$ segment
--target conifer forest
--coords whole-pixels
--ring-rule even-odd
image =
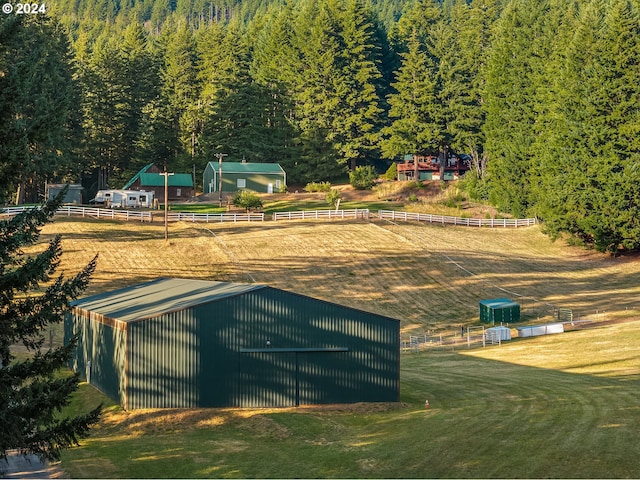
[[[461,183],[472,198],[487,201],[515,217],[536,216],[551,237],[568,235],[603,252],[634,251],[640,249],[640,0],[49,0],[34,13],[0,13],[0,198],[5,202],[38,202],[46,182],[81,182],[87,189],[118,188],[151,161],[173,171],[199,172],[222,151],[231,161],[280,162],[290,184],[336,180],[358,165],[373,165],[380,171],[407,155],[465,154],[471,168]]]

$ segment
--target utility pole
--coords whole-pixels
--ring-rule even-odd
[[[219,206],[222,207],[222,184],[223,186],[222,180],[223,172],[222,167],[222,163],[223,157],[228,156],[228,154],[218,153],[217,152],[214,156],[219,159]]]
[[[168,241],[168,177],[174,175],[174,173],[168,173],[166,171],[158,174],[164,176],[164,216],[165,238],[165,242]]]

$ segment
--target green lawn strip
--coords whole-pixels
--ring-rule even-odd
[[[533,477],[606,478],[639,477],[640,444],[635,440],[640,426],[640,408],[637,401],[638,372],[625,374],[630,345],[638,346],[638,322],[625,329],[613,329],[622,347],[600,348],[591,368],[573,351],[574,345],[583,346],[591,342],[596,350],[598,342],[609,338],[613,330],[601,329],[514,342],[479,350],[411,353],[403,354],[401,364],[401,403],[384,409],[324,409],[274,410],[248,417],[227,411],[225,421],[216,425],[179,424],[156,431],[124,424],[100,428],[81,447],[64,453],[62,466],[72,477],[121,478],[133,477],[243,478],[346,478],[529,478]],[[571,372],[574,364],[580,364],[580,373]],[[430,409],[424,409],[424,400],[430,400]]]
[[[265,202],[263,212],[268,215],[277,212],[282,212],[308,210],[327,210],[333,208],[323,200],[308,200],[296,201],[282,200],[284,201]],[[373,212],[380,210],[402,210],[404,205],[400,202],[391,202],[379,201],[375,202],[355,201],[345,201],[340,203],[340,209],[368,209]],[[173,212],[182,212],[200,214],[218,214],[227,212],[226,206],[220,207],[215,204],[172,204],[169,209]]]

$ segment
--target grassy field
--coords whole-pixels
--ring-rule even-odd
[[[125,412],[112,406],[91,438],[82,442],[82,446],[64,453],[62,466],[72,478],[507,478],[637,478],[640,474],[638,432],[640,425],[640,407],[636,399],[640,381],[640,321],[516,342],[472,351],[407,353],[402,358],[401,403],[267,410],[154,410]],[[425,398],[430,401],[430,409],[424,409]]]
[[[403,354],[401,365],[401,405],[364,405],[274,410],[123,411],[112,405],[92,437],[79,448],[64,453],[63,468],[73,477],[117,478],[134,477],[373,477],[402,478],[433,477],[572,477],[640,477],[639,446],[636,440],[640,417],[637,395],[640,379],[640,314],[640,262],[630,257],[614,258],[549,241],[537,228],[495,230],[363,222],[320,222],[240,224],[171,224],[169,244],[164,242],[162,225],[61,219],[44,228],[44,238],[62,233],[65,253],[61,267],[67,274],[76,271],[99,252],[99,265],[88,294],[164,276],[261,283],[399,318],[404,334],[428,332],[454,333],[462,325],[477,324],[479,299],[507,296],[521,301],[526,322],[546,321],[551,305],[571,309],[583,319],[627,319],[627,323],[542,338],[514,341],[498,347],[471,350],[461,348]],[[77,405],[98,403],[97,392],[85,385]],[[424,410],[424,399],[430,399],[431,409]]]
[[[62,234],[65,253],[61,268],[70,273],[76,271],[99,252],[99,265],[88,293],[124,286],[163,276],[187,277],[240,282],[258,282],[398,318],[407,332],[453,331],[478,321],[478,300],[507,296],[521,302],[525,321],[544,321],[555,307],[573,309],[576,317],[596,319],[638,316],[640,306],[640,262],[628,257],[615,258],[552,242],[535,227],[520,229],[478,229],[407,224],[373,223],[269,222],[245,224],[170,224],[170,242],[165,244],[163,226],[158,223],[88,222],[64,219],[45,227],[44,239],[56,233]]]

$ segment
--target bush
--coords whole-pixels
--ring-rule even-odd
[[[459,186],[466,192],[472,200],[481,201],[485,201],[489,199],[489,188],[485,179],[479,179],[474,171],[469,171],[464,175],[463,179],[459,182]]]
[[[393,181],[397,179],[398,172],[397,169],[397,163],[393,162],[387,170],[383,176],[383,178],[389,181]]]
[[[350,183],[355,189],[362,190],[368,189],[372,188],[374,184],[377,177],[377,174],[373,166],[367,165],[369,166],[359,166],[353,171],[349,172]]]
[[[332,189],[326,194],[325,198],[328,204],[335,208],[337,207],[338,203],[338,202],[341,198],[341,192],[336,189]]]
[[[261,200],[259,196],[255,192],[248,190],[239,190],[235,195],[233,199],[233,205],[241,208],[245,208],[247,212],[253,209],[260,209],[263,205]]]
[[[306,185],[304,190],[311,193],[312,192],[328,192],[331,190],[331,186],[330,182],[311,182]]]

